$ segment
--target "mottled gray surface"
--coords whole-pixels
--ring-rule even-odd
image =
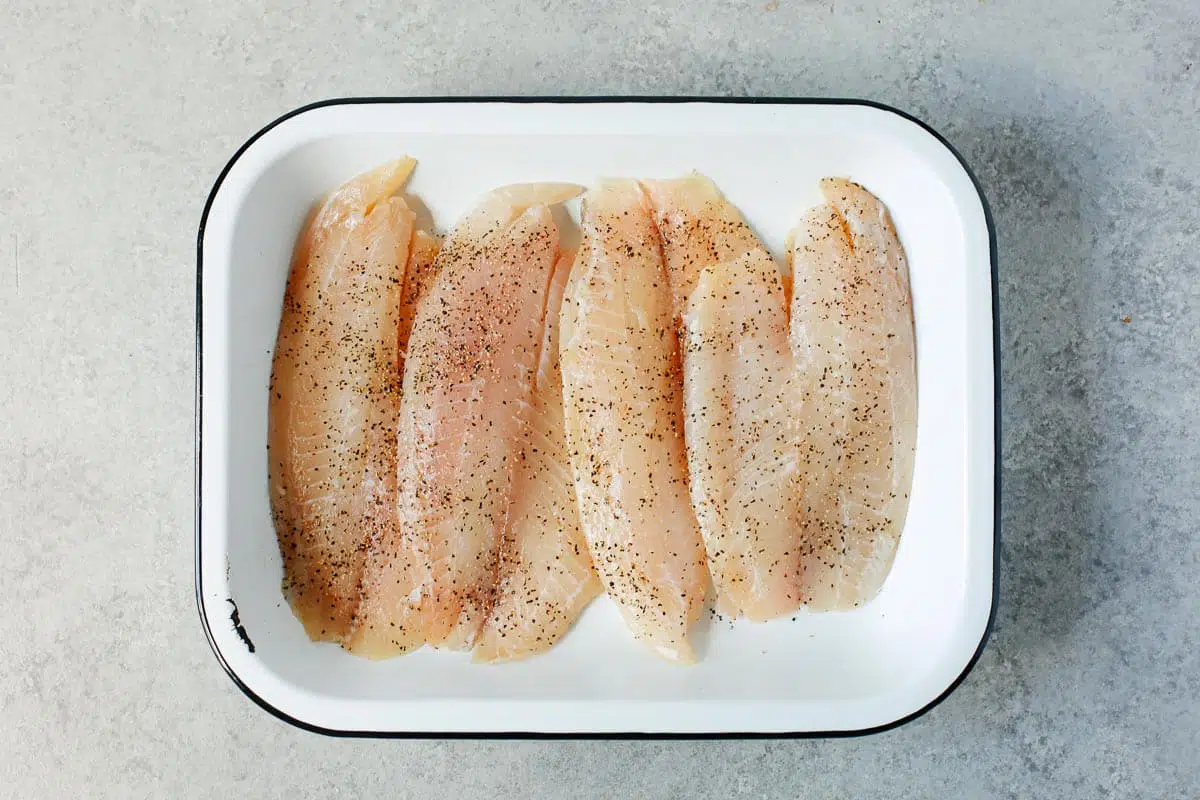
[[[0,795],[121,797],[490,796],[763,797],[1200,797],[1200,558],[1196,326],[1199,321],[1200,9],[1194,0],[1002,0],[614,2],[494,2],[268,3],[138,2],[97,11],[92,3],[0,1],[0,344],[0,588],[9,605],[0,622]],[[192,594],[194,233],[211,181],[239,143],[277,114],[320,97],[357,94],[588,94],[861,95],[911,110],[942,130],[976,168],[993,203],[999,234],[1004,436],[1002,603],[991,645],[963,687],[928,716],[902,729],[862,740],[663,742],[333,741],[291,729],[250,704],[220,671],[201,634]]]

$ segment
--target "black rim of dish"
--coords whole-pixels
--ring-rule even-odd
[[[977,663],[993,631],[998,607],[1001,506],[1001,388],[999,338],[998,265],[994,217],[977,176],[957,149],[943,135],[922,120],[886,104],[861,99],[819,98],[751,98],[683,96],[491,97],[383,97],[337,98],[315,102],[285,113],[261,128],[239,147],[220,172],[205,203],[197,235],[195,421],[196,445],[194,486],[196,501],[194,525],[196,601],[201,622],[213,654],[235,685],[256,704],[280,720],[307,731],[333,737],[370,738],[656,740],[844,738],[865,736],[891,730],[916,720],[938,706],[962,684]],[[941,143],[958,161],[975,188],[983,209],[989,239],[994,397],[994,499],[992,597],[987,624],[974,653],[958,677],[938,696],[918,710],[881,726],[848,731],[664,733],[628,732],[602,733],[547,733],[530,731],[472,732],[361,731],[324,728],[295,718],[270,704],[248,687],[229,665],[213,636],[204,597],[201,568],[202,395],[202,319],[203,241],[210,208],[229,171],[250,146],[275,127],[292,118],[315,109],[341,105],[402,104],[444,103],[573,104],[623,103],[644,104],[716,103],[721,104],[864,106],[894,114],[921,127]]]

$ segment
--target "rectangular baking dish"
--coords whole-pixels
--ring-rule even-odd
[[[333,101],[302,108],[270,124],[239,149],[218,178],[204,211],[198,240],[196,593],[203,626],[220,663],[246,695],[279,717],[310,730],[345,735],[492,734],[644,735],[847,734],[878,730],[908,721],[937,703],[961,681],[983,647],[994,611],[997,528],[994,236],[982,192],[960,157],[929,127],[894,109],[860,101],[562,100],[368,100]],[[405,153],[420,162],[408,189],[422,200],[443,232],[485,191],[503,183],[541,180],[591,182],[598,176],[669,177],[697,169],[713,178],[779,256],[800,213],[818,202],[817,179],[836,174],[861,182],[887,203],[909,255],[917,330],[919,399],[918,440],[910,510],[892,574],[875,602],[850,613],[805,614],[764,624],[703,620],[696,666],[682,667],[659,661],[631,639],[606,597],[594,602],[567,637],[548,654],[517,664],[471,665],[468,655],[427,650],[375,664],[309,641],[280,594],[281,564],[268,506],[266,442],[268,376],[292,246],[308,210],[323,194],[358,172]]]

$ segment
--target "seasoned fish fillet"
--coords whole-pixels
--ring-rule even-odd
[[[512,500],[500,554],[496,603],[476,642],[472,659],[482,662],[508,661],[543,652],[555,644],[566,632],[585,607],[602,589],[581,531],[564,430],[562,384],[559,353],[559,312],[574,253],[565,253],[556,266],[546,306],[544,330],[529,421],[513,481]]]
[[[527,423],[543,327],[548,285],[559,252],[559,233],[549,207],[577,195],[580,188],[556,183],[508,186],[490,193],[448,236],[435,261],[433,283],[420,302],[409,340],[398,431],[399,511],[404,537],[400,547],[371,552],[363,591],[388,598],[362,626],[373,631],[372,655],[400,652],[424,643],[455,649],[469,648],[490,613],[495,599],[500,547],[510,501],[512,478]]]
[[[788,337],[787,307],[776,265],[764,253],[751,253],[723,265],[704,270],[693,291],[684,316],[685,339],[684,368],[686,430],[692,497],[705,541],[711,573],[722,613],[762,621],[795,611],[804,600],[801,588],[797,477],[802,459],[793,418],[800,406]]]
[[[891,220],[883,204],[863,187],[843,179],[826,179],[820,183],[826,203],[804,215],[794,234],[791,253],[794,286],[790,337],[800,380],[801,402],[796,416],[802,456],[798,500],[804,511],[800,530],[802,585],[808,607],[815,609],[846,609],[865,603],[878,592],[893,562],[907,509],[912,478],[916,431],[917,397],[914,324],[907,261]]]
[[[670,291],[666,279],[657,234],[640,187],[633,181],[607,181],[590,190],[584,201],[583,240],[564,300],[561,351],[566,429],[582,526],[597,572],[635,637],[666,659],[686,663],[695,661],[689,631],[701,613],[707,580],[703,547],[688,496],[684,445],[679,348]]]
[[[407,157],[356,177],[331,193],[298,239],[285,294],[270,383],[269,418],[269,493],[285,571],[284,592],[311,639],[343,642],[358,609],[365,554],[370,540],[396,535],[396,426],[400,403],[400,344],[396,335],[403,286],[414,233],[415,215],[401,198],[392,196],[401,188],[416,163]]]
[[[405,652],[421,645],[424,640],[423,627],[394,610],[407,608],[408,597],[400,594],[399,589],[408,582],[421,583],[429,573],[427,549],[411,526],[398,525],[386,531],[387,535],[373,536],[369,539],[359,607],[350,633],[344,641],[345,648],[363,657],[380,658]],[[417,230],[413,236],[397,321],[397,337],[402,375],[410,335],[417,308],[432,283],[438,251],[437,239],[425,231]],[[393,448],[398,441],[399,399],[397,395],[395,421],[391,424]],[[396,479],[398,464],[393,460],[393,501],[399,521],[398,497]],[[397,579],[398,573],[410,576],[408,581]]]
[[[709,567],[722,613],[761,621],[792,612],[801,605],[796,480],[800,459],[793,418],[799,406],[793,361],[788,342],[788,306],[778,266],[738,212],[707,177],[695,174],[679,179],[647,182],[678,308],[682,311],[685,425],[691,496],[704,538]]]

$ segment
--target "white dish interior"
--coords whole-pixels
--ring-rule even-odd
[[[244,688],[278,713],[314,728],[356,732],[830,732],[869,729],[904,719],[937,699],[969,666],[985,634],[993,601],[994,419],[990,237],[981,197],[956,156],[925,128],[891,111],[857,104],[376,102],[324,105],[288,118],[251,143],[235,160],[215,191],[202,233],[200,477],[197,574],[202,614],[219,657]],[[918,439],[911,504],[893,572],[874,603],[850,613],[811,614],[764,624],[703,620],[696,666],[681,667],[662,662],[631,639],[607,598],[594,602],[567,637],[548,654],[511,665],[475,666],[466,654],[425,651],[375,664],[309,641],[280,594],[281,563],[268,507],[266,441],[268,376],[292,246],[307,211],[324,193],[358,172],[406,153],[420,162],[407,189],[422,200],[442,232],[485,191],[504,183],[543,180],[590,182],[600,176],[669,177],[697,168],[712,177],[778,256],[801,211],[819,202],[817,179],[836,174],[861,182],[888,204],[909,257],[917,328],[919,400]],[[251,653],[234,628],[229,599],[235,600],[241,625],[256,649]]]

